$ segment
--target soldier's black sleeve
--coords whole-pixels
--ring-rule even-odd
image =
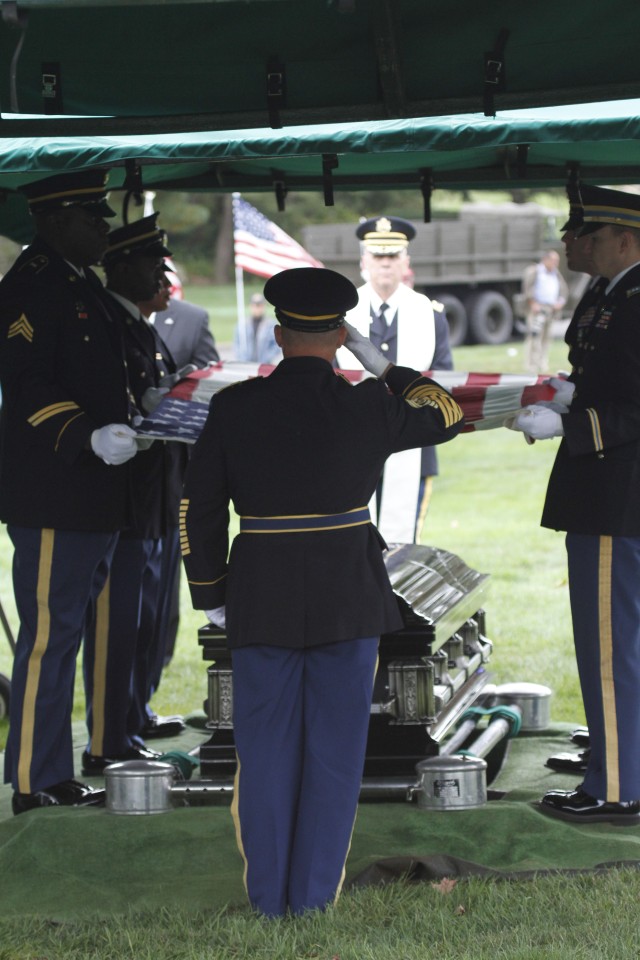
[[[224,433],[223,416],[220,412],[218,398],[214,397],[203,431],[193,449],[186,475],[179,515],[180,545],[194,609],[214,609],[225,604],[228,546],[229,498],[227,475],[222,438]]]
[[[446,442],[456,436],[464,426],[463,411],[450,393],[435,381],[409,368],[392,365],[384,379],[393,394],[396,402],[390,405],[388,415],[392,452]]]

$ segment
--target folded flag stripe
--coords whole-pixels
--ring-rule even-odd
[[[268,376],[275,368],[271,365],[227,361],[217,363],[188,375],[171,390],[152,414],[145,418],[136,429],[139,435],[189,442],[196,442],[206,420],[211,399],[218,391],[235,383],[260,376]],[[537,402],[553,400],[555,390],[543,381],[548,378],[531,375],[478,373],[467,373],[455,371],[429,371],[424,373],[451,393],[464,412],[465,418],[464,432],[501,427],[508,417],[515,415],[521,407]],[[341,370],[339,374],[355,384],[371,375],[365,371]]]

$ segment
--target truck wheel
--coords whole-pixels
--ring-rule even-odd
[[[484,291],[471,296],[466,304],[471,334],[475,342],[483,344],[500,344],[508,341],[512,335],[513,325],[513,312],[509,301],[500,293],[496,291]]]
[[[468,332],[468,321],[466,309],[463,304],[456,296],[449,294],[441,294],[436,297],[443,305],[445,309],[449,330],[449,340],[451,348],[459,346],[465,342]]]
[[[0,674],[0,719],[7,716],[9,711],[10,697],[10,686],[11,688],[10,680],[4,675]]]

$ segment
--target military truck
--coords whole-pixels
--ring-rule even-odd
[[[526,267],[539,260],[544,250],[551,248],[562,250],[557,212],[532,203],[518,204],[464,203],[456,219],[435,219],[429,224],[414,222],[417,233],[410,246],[414,288],[444,303],[450,328],[451,344],[455,346],[465,343],[500,344],[524,332],[525,305],[521,293],[522,276]],[[324,224],[303,227],[303,246],[328,268],[342,272],[358,285],[362,282],[359,267],[359,250],[353,224]],[[565,310],[569,317],[588,280],[587,275],[565,272],[571,294]],[[565,258],[561,253],[561,269],[565,269]]]

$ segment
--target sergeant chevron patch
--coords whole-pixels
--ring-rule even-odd
[[[38,426],[43,422],[54,416],[79,409],[78,405],[72,401],[61,401],[40,409],[28,418],[28,422],[34,427]]]
[[[30,344],[33,340],[34,330],[24,313],[12,324],[11,324],[8,330],[7,338],[9,339],[16,336],[23,336]]]
[[[416,386],[410,386],[404,395],[405,401],[414,408],[419,408],[427,405],[439,409],[443,416],[447,427],[461,420],[463,416],[462,410],[453,398],[437,385],[423,383]]]
[[[189,505],[189,499],[184,498],[180,500],[179,511],[179,535],[181,552],[182,556],[188,556],[191,552],[186,526],[186,517]]]

